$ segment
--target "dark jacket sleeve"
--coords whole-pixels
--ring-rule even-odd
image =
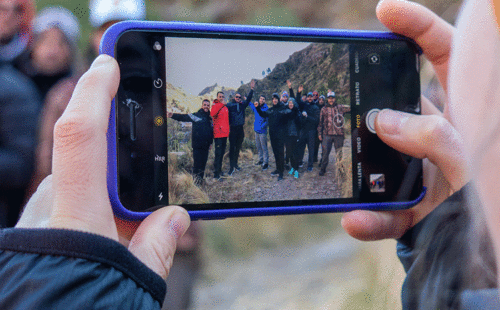
[[[177,120],[175,121],[186,122],[193,122],[193,119],[187,114],[183,114],[175,113],[172,115],[172,119]]]
[[[119,243],[101,236],[76,231],[56,229],[5,229],[0,232],[0,309],[160,309],[166,292],[166,285],[162,278],[141,262]]]
[[[248,93],[246,101],[245,100],[244,104],[245,109],[251,102],[253,95],[253,91],[254,93],[253,89],[250,89],[249,93]]]
[[[471,299],[478,298],[487,290],[496,287],[496,270],[492,246],[486,231],[486,225],[476,225],[472,231],[472,219],[466,206],[465,192],[470,196],[474,195],[471,187],[467,186],[451,196],[398,240],[397,253],[407,273],[402,289],[402,301],[403,309],[472,309],[464,305],[470,304]],[[496,305],[495,309],[500,308],[496,295]]]
[[[262,117],[268,117],[271,112],[268,110],[263,111],[259,105],[256,109],[257,113]]]

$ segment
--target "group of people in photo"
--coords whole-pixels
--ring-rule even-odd
[[[192,123],[193,175],[196,184],[203,184],[210,146],[214,144],[213,178],[220,181],[227,176],[231,176],[242,169],[237,163],[244,139],[245,112],[247,107],[251,108],[255,117],[254,124],[255,140],[258,156],[257,164],[264,171],[269,168],[268,132],[275,161],[275,169],[271,172],[271,176],[277,176],[278,181],[283,180],[286,171],[297,180],[300,176],[299,169],[307,164],[307,171],[312,173],[314,164],[318,161],[319,145],[323,146],[319,163],[319,176],[324,176],[329,163],[330,152],[340,151],[344,143],[344,114],[350,112],[350,107],[337,104],[335,91],[329,89],[325,97],[314,91],[303,95],[304,87],[300,85],[295,96],[291,81],[287,81],[288,90],[281,93],[273,93],[271,99],[272,105],[268,106],[266,94],[260,94],[258,100],[252,103],[256,82],[252,79],[249,92],[245,98],[240,93],[236,93],[230,102],[226,102],[224,92],[220,91],[212,104],[208,99],[202,99],[202,107],[198,112],[186,114],[167,112],[167,117],[177,121]],[[226,175],[222,170],[224,156],[229,139],[229,169]],[[307,160],[303,162],[306,146],[308,150]]]

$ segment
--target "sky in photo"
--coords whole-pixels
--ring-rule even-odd
[[[165,42],[166,72],[167,82],[193,95],[198,95],[203,89],[216,83],[221,86],[237,89],[242,83],[249,83],[252,78],[262,79],[262,71],[269,69],[273,70],[276,64],[285,62],[294,52],[302,50],[312,43],[306,42],[295,42],[219,39],[166,37]]]

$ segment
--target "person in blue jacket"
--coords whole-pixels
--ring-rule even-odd
[[[250,106],[254,113],[255,118],[254,123],[255,140],[258,153],[259,161],[255,164],[262,166],[262,170],[267,170],[269,166],[269,155],[267,141],[267,136],[268,118],[260,116],[255,106],[259,105],[262,111],[267,111],[268,107],[266,103],[266,99],[265,95],[260,95],[258,103]]]

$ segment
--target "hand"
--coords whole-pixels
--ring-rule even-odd
[[[302,93],[300,92],[302,92],[304,88],[303,89],[303,85],[299,85],[298,90],[298,92]]]
[[[130,223],[114,218],[108,195],[106,183],[107,157],[107,145],[106,136],[111,100],[115,96],[119,82],[119,69],[115,59],[101,55],[94,62],[88,72],[82,76],[65,111],[56,124],[54,131],[53,174],[45,179],[28,203],[22,216],[16,227],[33,228],[56,228],[76,230],[101,235],[117,241],[124,237],[131,237],[128,249],[140,260],[159,275],[166,279],[176,247],[177,240],[182,236],[189,226],[190,222],[189,216],[185,210],[179,207],[168,207],[155,211],[141,223]]]
[[[304,117],[307,117],[307,112],[305,111],[303,111],[302,114]]]
[[[173,112],[167,112],[167,118],[171,118],[173,116]]]
[[[465,167],[466,160],[463,154],[463,143],[459,135],[450,123],[448,107],[442,115],[427,98],[422,98],[422,111],[424,115],[419,116],[386,110],[380,111],[375,121],[375,127],[378,135],[385,143],[402,152],[420,158],[424,158],[424,185],[428,189],[423,201],[413,208],[408,210],[387,212],[355,211],[344,214],[342,221],[342,227],[352,236],[361,240],[377,240],[387,238],[398,238],[422,219],[450,195],[461,188],[468,180],[468,175]],[[392,31],[409,37],[422,47],[425,55],[431,62],[439,80],[445,90],[447,89],[447,76],[453,31],[453,27],[424,7],[416,3],[396,0],[380,1],[377,7],[377,15],[382,23]]]
[[[292,84],[290,80],[287,80],[286,82],[289,89],[293,88],[292,87]]]
[[[255,107],[257,108],[259,106],[259,102],[255,101],[254,104]]]
[[[250,83],[250,87],[253,91],[254,90],[256,83],[256,82],[253,78]]]
[[[321,142],[322,140],[322,136],[320,135],[319,134],[318,138]]]

